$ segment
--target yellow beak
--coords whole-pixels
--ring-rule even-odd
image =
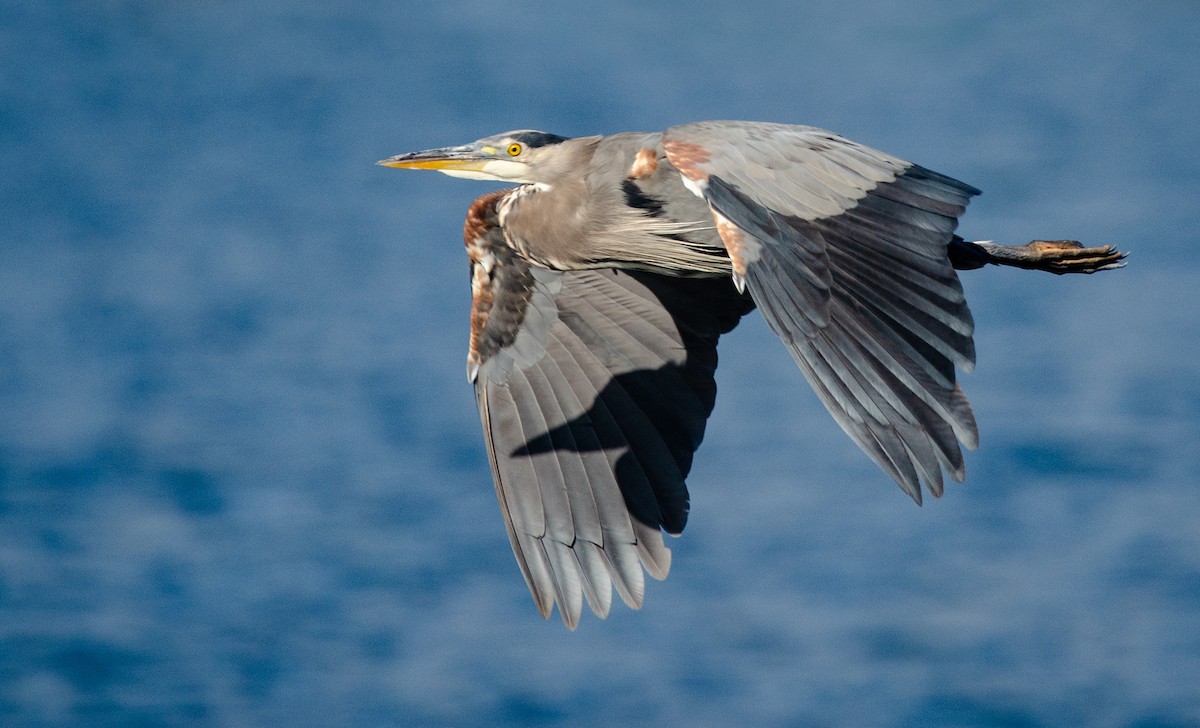
[[[381,166],[405,169],[454,170],[480,170],[490,158],[483,156],[471,145],[446,147],[396,155],[376,163]]]

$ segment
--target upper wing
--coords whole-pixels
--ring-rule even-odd
[[[498,498],[514,552],[540,612],[547,617],[556,602],[568,628],[577,625],[584,595],[597,615],[605,616],[611,605],[611,584],[631,607],[639,607],[644,593],[641,563],[654,578],[665,578],[671,560],[659,527],[677,535],[687,520],[688,496],[684,481],[715,400],[716,342],[752,305],[725,279],[684,279],[612,269],[560,273],[531,265],[503,246],[498,227],[492,231],[491,260],[473,265],[475,289],[470,363]]]
[[[775,333],[781,337],[829,411],[858,445],[920,504],[922,480],[935,496],[942,493],[942,467],[961,482],[964,470],[958,440],[973,450],[979,437],[970,407],[955,380],[955,364],[969,371],[974,362],[973,321],[946,251],[959,217],[978,189],[813,127],[734,122],[703,122],[670,128],[664,135],[664,152],[690,188],[706,200],[732,260],[737,284],[747,287]]]

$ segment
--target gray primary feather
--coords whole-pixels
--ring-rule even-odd
[[[613,587],[630,607],[640,607],[644,592],[643,571],[664,579],[671,563],[661,532],[679,534],[686,524],[689,500],[685,480],[714,404],[717,339],[757,305],[833,417],[858,445],[919,504],[924,489],[941,496],[944,472],[963,480],[961,444],[973,449],[979,440],[973,414],[956,380],[956,369],[974,366],[973,321],[955,271],[993,264],[1084,274],[1122,266],[1124,254],[1110,247],[1086,248],[1073,241],[1037,241],[1021,247],[967,242],[954,235],[958,219],[978,189],[817,128],[741,122],[702,122],[653,132],[570,139],[533,131],[509,132],[468,145],[400,155],[380,163],[522,183],[478,198],[468,213],[464,236],[472,263],[472,328],[468,358],[500,506],[513,550],[539,611],[547,617],[556,603],[567,627],[575,628],[585,600],[601,618],[609,612]]]

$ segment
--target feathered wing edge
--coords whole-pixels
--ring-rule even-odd
[[[958,441],[973,449],[979,440],[973,414],[956,380],[955,365],[969,370],[974,362],[973,321],[946,249],[966,202],[979,191],[963,183],[816,129],[794,127],[768,129],[710,123],[670,130],[664,148],[691,188],[707,200],[734,264],[734,276],[748,289],[774,332],[779,335],[838,425],[919,504],[922,484],[937,497],[943,492],[942,469],[961,482],[965,473]]]
[[[659,528],[678,534],[686,523],[688,496],[684,481],[715,400],[716,343],[720,334],[731,329],[751,305],[723,279],[678,279],[648,273],[608,270],[557,272],[534,268],[532,291],[515,291],[528,301],[520,332],[478,368],[476,393],[497,494],[514,553],[540,612],[547,617],[557,602],[564,624],[574,629],[580,617],[584,598],[601,618],[610,610],[612,586],[629,606],[639,608],[645,592],[641,566],[656,579],[666,578],[671,558]],[[520,349],[543,352],[535,361],[524,362]],[[502,302],[508,293],[494,290],[493,300]],[[543,341],[533,346],[521,337]]]

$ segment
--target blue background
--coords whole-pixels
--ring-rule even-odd
[[[1026,2],[823,0],[801,3],[629,0],[550,7],[535,2],[0,2],[0,724],[21,726],[726,725],[1200,726],[1200,249],[1200,6],[1190,0]],[[467,203],[490,186],[372,166],[393,154],[530,126],[566,135],[646,130],[712,117],[814,123],[984,188],[959,230],[967,237],[1021,244],[1035,236],[1117,244],[1133,252],[1127,270],[1077,279],[996,268],[962,274],[977,321],[978,368],[962,378],[980,423],[982,448],[968,457],[968,482],[919,510],[839,432],[757,315],[723,341],[718,404],[689,482],[694,506],[668,581],[650,583],[645,608],[586,618],[575,634],[538,618],[502,532],[464,366],[468,289],[459,228]]]

